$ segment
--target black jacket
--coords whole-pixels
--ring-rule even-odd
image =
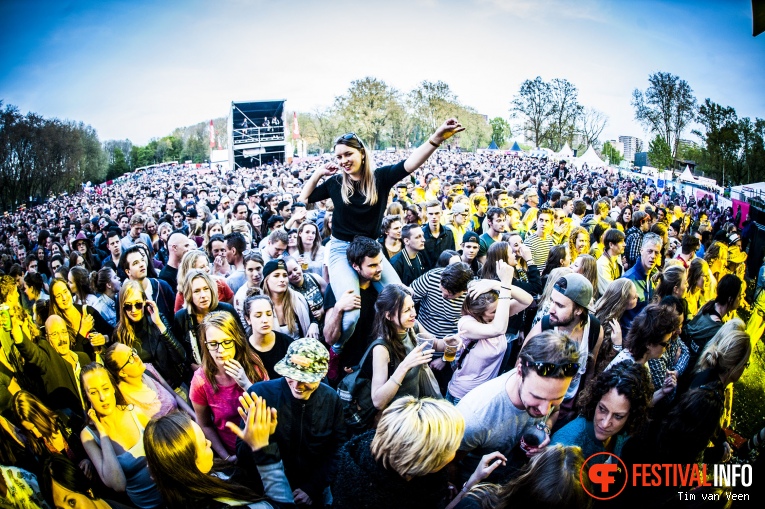
[[[456,250],[453,230],[449,226],[443,225],[440,229],[439,237],[434,237],[430,229],[429,224],[424,224],[422,229],[425,239],[425,248],[420,254],[423,258],[425,271],[429,270],[437,266],[438,259],[443,251],[448,249],[451,250]]]
[[[446,469],[407,481],[391,469],[386,469],[381,462],[376,461],[371,452],[371,444],[375,434],[375,429],[350,439],[340,451],[337,476],[332,483],[333,507],[341,509],[350,508],[368,509],[385,508],[408,509],[439,509],[446,506],[448,498],[448,481]]]
[[[26,361],[34,365],[40,370],[47,394],[46,403],[49,407],[55,410],[71,409],[78,414],[84,415],[83,405],[78,387],[79,383],[74,374],[74,367],[67,361],[45,340],[41,339],[37,345],[25,337],[17,347]],[[90,361],[90,357],[83,352],[71,350],[77,355],[81,367],[85,367]]]
[[[277,447],[284,465],[285,473],[293,490],[300,488],[315,502],[323,500],[322,494],[337,470],[337,454],[347,438],[342,406],[337,393],[327,385],[321,384],[307,401],[297,400],[293,396],[285,378],[255,383],[250,387],[249,392],[265,398],[269,407],[276,408],[278,413],[278,425],[275,432],[271,437],[269,447],[255,453],[241,440],[237,440],[237,455],[240,466],[255,471],[255,465],[267,463],[261,456],[271,454]]]
[[[165,379],[171,387],[175,388],[181,383],[187,358],[185,349],[175,337],[165,317],[161,317],[166,329],[165,334],[160,334],[159,329],[152,323],[146,320],[136,328],[135,333],[140,342],[134,343],[134,347],[143,361],[152,364]]]

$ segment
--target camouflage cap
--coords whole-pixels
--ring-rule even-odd
[[[311,338],[302,338],[291,343],[285,357],[275,365],[274,370],[282,376],[306,383],[313,383],[321,381],[326,375],[328,371],[329,356],[329,352],[318,340]]]

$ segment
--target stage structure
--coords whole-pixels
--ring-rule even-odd
[[[228,134],[229,160],[233,165],[234,169],[245,167],[250,168],[276,161],[284,163],[286,148],[288,143],[284,118],[284,106],[285,100],[271,100],[267,101],[232,101],[228,125]]]

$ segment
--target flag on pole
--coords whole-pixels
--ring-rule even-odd
[[[214,129],[213,120],[210,120],[209,128],[210,134],[210,147],[212,150],[215,146],[215,136]]]
[[[298,139],[300,138],[300,134],[298,122],[297,113],[293,111],[293,127],[292,138],[294,139]]]

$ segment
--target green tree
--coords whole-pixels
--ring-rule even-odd
[[[739,135],[739,123],[735,109],[731,107],[724,107],[711,101],[708,97],[698,109],[697,121],[703,126],[704,131],[694,130],[695,134],[704,140],[702,167],[706,174],[721,181],[733,179],[735,182],[740,180],[738,160],[738,155],[741,142]],[[745,122],[742,127],[748,128]]]
[[[113,161],[109,164],[106,176],[106,180],[114,180],[130,171],[130,168],[126,160],[126,158],[121,148],[115,146],[113,153]]]
[[[603,157],[608,157],[610,164],[619,165],[623,159],[622,155],[610,142],[606,141],[603,146],[601,153]]]
[[[653,140],[649,144],[648,158],[651,165],[662,170],[670,168],[673,166],[673,158],[671,149],[665,140],[661,135],[657,134]]]
[[[583,108],[578,101],[578,89],[572,83],[565,79],[556,78],[551,81],[549,88],[552,107],[550,118],[550,124],[546,134],[551,149],[559,151],[566,142],[573,145],[573,140],[577,130],[577,120],[582,114]]]
[[[512,136],[511,126],[503,117],[495,117],[489,121],[492,131],[492,139],[499,148],[503,147],[508,139]]]
[[[697,109],[697,102],[692,90],[686,81],[672,74],[663,72],[657,72],[649,76],[649,86],[644,93],[636,88],[633,92],[632,104],[635,109],[635,118],[651,132],[661,136],[670,148],[673,158],[677,152],[679,139],[686,128],[696,117]]]
[[[378,148],[390,132],[394,106],[400,101],[398,91],[388,85],[384,81],[371,77],[367,77],[360,80],[353,81],[346,94],[335,99],[335,107],[342,119],[343,127],[355,132],[373,148]]]
[[[537,148],[548,135],[549,125],[553,115],[554,104],[550,84],[545,82],[539,76],[532,80],[525,80],[522,84],[518,93],[512,101],[510,110],[512,118],[520,118],[527,137]]]

